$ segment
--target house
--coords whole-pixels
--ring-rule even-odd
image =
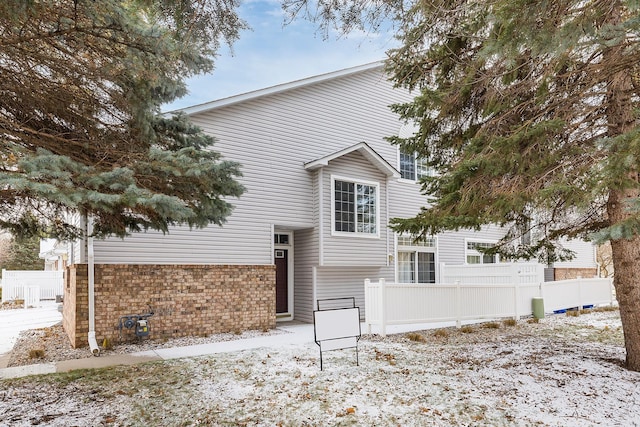
[[[40,241],[39,258],[44,260],[44,271],[57,270],[64,270],[66,267],[67,246],[63,242],[59,242],[54,239],[43,239]]]
[[[402,153],[384,137],[410,131],[388,107],[392,104],[411,100],[410,93],[395,88],[384,76],[382,63],[372,63],[182,109],[183,113],[218,141],[214,148],[227,159],[241,162],[246,189],[224,227],[212,226],[198,231],[176,226],[167,236],[156,232],[138,233],[124,239],[111,238],[94,242],[96,332],[99,339],[122,333],[121,317],[152,310],[152,332],[167,336],[214,333],[223,331],[273,327],[276,320],[298,320],[310,323],[317,299],[355,296],[358,306],[364,307],[363,279],[383,277],[391,282],[438,282],[440,263],[455,264],[497,262],[496,257],[484,255],[477,249],[495,243],[503,234],[502,228],[487,226],[481,232],[464,231],[444,233],[415,246],[408,236],[397,236],[387,225],[391,218],[413,216],[428,202],[415,179],[428,172],[412,153]],[[86,294],[88,249],[86,242],[76,242],[69,247],[69,265],[65,298],[65,326],[74,344],[80,345],[86,330]],[[586,254],[580,275],[596,274],[592,245],[579,243],[581,257]],[[561,267],[570,275],[570,264]]]

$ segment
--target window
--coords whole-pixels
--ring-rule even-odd
[[[287,234],[274,234],[274,244],[290,245],[289,244],[289,235]]]
[[[374,184],[343,180],[334,179],[334,225],[333,230],[336,232],[344,232],[365,235],[377,235],[378,231],[378,213],[377,209],[378,197],[378,185]]]
[[[399,283],[435,283],[435,239],[431,238],[421,241],[413,242],[411,238],[407,236],[398,236],[398,254],[397,258],[398,280]]]
[[[401,149],[399,159],[399,166],[401,178],[415,181],[427,176],[433,176],[433,170],[427,166],[426,160],[419,157],[414,153],[405,153]]]
[[[493,247],[494,243],[487,242],[471,241],[466,241],[466,264],[485,264],[496,263],[498,262],[498,258],[497,254],[487,254],[480,251],[483,249],[487,249]]]
[[[416,241],[409,236],[405,235],[399,235],[397,241],[399,246],[417,246],[424,247],[435,248],[435,238],[432,237]]]

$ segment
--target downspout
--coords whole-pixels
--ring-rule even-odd
[[[320,267],[324,266],[324,234],[323,236],[325,226],[324,221],[324,203],[323,199],[324,195],[323,187],[324,183],[324,179],[323,168],[320,168],[318,172],[318,225],[319,233],[318,237],[319,257],[318,264]]]
[[[85,213],[87,245],[88,282],[88,320],[89,324],[88,341],[91,353],[96,357],[100,355],[100,350],[96,341],[95,324],[95,272],[94,263],[93,226],[93,219],[88,217]]]
[[[390,251],[390,232],[389,228],[390,220],[389,215],[390,211],[389,202],[389,186],[391,178],[387,177],[385,185],[385,227],[384,227],[386,235],[386,265],[388,268],[391,264],[392,254]],[[395,233],[392,234],[395,240]]]

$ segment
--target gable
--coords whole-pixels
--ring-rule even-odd
[[[305,163],[304,167],[307,170],[315,170],[327,166],[331,161],[356,152],[360,153],[364,157],[378,170],[388,177],[399,179],[400,175],[396,168],[395,168],[367,144],[362,142],[335,152],[315,160]]]
[[[374,69],[382,69],[383,65],[382,61],[375,62],[307,78],[262,89],[241,94],[177,110],[168,112],[166,114],[178,113],[180,112],[189,115],[200,113],[219,108],[253,100],[262,97],[272,95],[298,89],[303,87],[336,79]]]

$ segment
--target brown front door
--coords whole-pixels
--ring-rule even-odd
[[[274,255],[276,270],[276,313],[288,313],[288,250],[284,249],[276,249]]]

